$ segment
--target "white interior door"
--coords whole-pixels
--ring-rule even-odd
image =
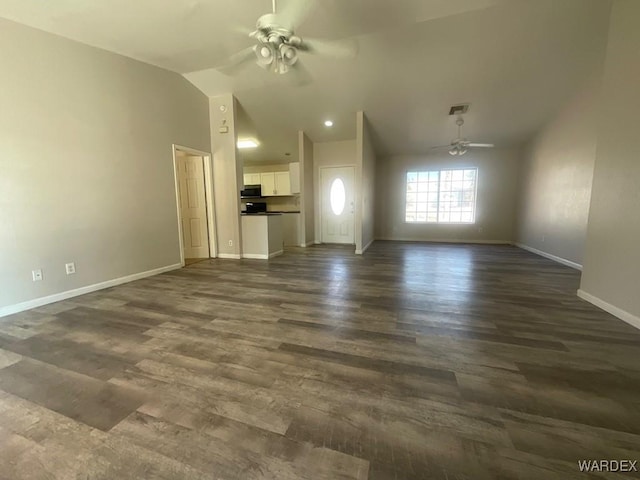
[[[333,243],[354,244],[355,238],[355,223],[354,206],[355,196],[354,167],[329,167],[320,169],[321,207],[321,239],[323,243]]]
[[[184,254],[185,258],[209,258],[209,246],[208,235],[204,169],[203,158],[198,156],[177,157],[179,194],[182,224]]]

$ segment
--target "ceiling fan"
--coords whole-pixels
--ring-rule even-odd
[[[240,67],[253,60],[264,69],[279,74],[284,74],[293,69],[302,70],[303,68],[298,61],[298,53],[301,52],[341,58],[353,58],[357,52],[357,44],[354,40],[330,41],[315,39],[303,39],[295,33],[295,28],[310,12],[315,0],[289,0],[284,9],[277,11],[276,0],[272,0],[272,12],[259,17],[256,24],[256,29],[247,35],[258,43],[231,56],[226,64],[217,69],[223,73],[230,75],[235,74]]]
[[[465,138],[461,137],[461,128],[464,123],[463,115],[458,115],[456,119],[456,124],[458,127],[458,136],[448,145],[444,145],[433,147],[431,149],[444,148],[449,148],[449,154],[453,156],[460,156],[466,154],[469,148],[493,148],[495,144],[485,143],[473,143]]]

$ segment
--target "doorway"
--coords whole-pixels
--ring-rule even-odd
[[[344,166],[340,167],[320,167],[321,239],[322,243],[355,244],[355,215],[354,211],[355,193],[355,170],[353,166]]]
[[[183,266],[217,256],[214,216],[212,170],[210,154],[185,147],[174,145],[173,149],[175,182],[181,262]]]

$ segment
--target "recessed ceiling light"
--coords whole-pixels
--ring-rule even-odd
[[[326,120],[324,123],[325,126],[328,127],[332,127],[333,125],[333,121],[329,120]]]
[[[256,148],[259,146],[259,142],[257,140],[253,139],[239,139],[237,142],[237,148],[240,149],[247,149]]]

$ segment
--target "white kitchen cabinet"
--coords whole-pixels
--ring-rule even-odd
[[[275,172],[274,174],[276,195],[282,196],[283,195],[291,195],[290,175],[288,171],[283,172]]]
[[[292,194],[300,194],[300,164],[297,162],[293,162],[289,164],[290,184],[290,190]]]
[[[260,182],[263,196],[272,196],[276,195],[275,177],[273,172],[260,173]]]
[[[260,174],[260,183],[262,187],[262,196],[287,196],[291,195],[290,181],[289,172],[285,171],[286,172],[266,172]]]
[[[243,176],[244,181],[244,185],[257,185],[261,184],[261,174],[259,173],[245,173]]]

